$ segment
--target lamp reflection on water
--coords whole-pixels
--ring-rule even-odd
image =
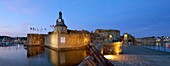
[[[26,47],[27,51],[27,57],[29,58],[37,55],[44,52],[44,47],[42,46],[28,46]]]

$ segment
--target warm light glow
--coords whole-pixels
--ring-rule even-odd
[[[105,58],[109,60],[113,60],[118,59],[117,55],[104,55]]]
[[[88,38],[84,38],[84,42],[85,44],[88,43],[89,39]]]
[[[110,40],[112,37],[112,35],[109,35]]]
[[[87,42],[89,40],[86,38],[85,37],[84,42]]]
[[[128,36],[127,34],[124,34],[124,40],[127,40]]]
[[[61,43],[65,43],[65,37],[60,37],[60,41]]]
[[[58,36],[53,34],[53,35],[50,36],[50,38],[51,42],[50,42],[52,47],[53,47],[57,48],[58,40],[57,41]]]
[[[126,39],[128,35],[126,34],[124,36]]]
[[[122,51],[121,45],[122,47],[122,42],[117,42],[115,43],[114,44],[114,51],[116,55],[119,55]]]
[[[101,54],[103,54],[103,47],[101,50]]]
[[[123,42],[115,42],[114,44],[122,45]]]
[[[117,47],[114,49],[116,54],[118,55],[120,52],[120,51],[119,47]]]
[[[87,41],[87,38],[85,38],[84,41]]]

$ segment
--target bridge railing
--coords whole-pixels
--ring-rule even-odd
[[[86,63],[90,66],[97,66],[95,65],[100,66],[115,66],[107,60],[104,56],[105,55],[102,55],[98,49],[93,45],[88,44],[88,48],[90,52],[90,56],[94,58],[95,59],[87,59],[87,62]]]

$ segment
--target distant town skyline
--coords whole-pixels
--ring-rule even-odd
[[[89,31],[93,31],[96,29],[115,29],[120,30],[121,34],[121,35],[126,32],[136,37],[157,36],[170,36],[169,24],[170,22],[170,0],[106,0],[108,1],[100,0],[69,0],[49,0],[51,1],[39,0],[0,0],[0,26],[0,36],[4,35],[11,36],[27,36],[27,33],[34,32],[29,30],[30,28],[31,27],[40,28],[44,28],[48,29],[40,32],[35,32],[38,33],[48,33],[48,32],[53,30],[50,26],[50,25],[54,25],[56,24],[56,20],[58,17],[58,12],[62,10],[63,16],[64,21],[65,19],[65,24],[67,25],[69,29],[75,29],[80,30],[84,29]]]

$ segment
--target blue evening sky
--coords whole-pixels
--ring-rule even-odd
[[[50,26],[50,25],[54,25],[56,20],[58,17],[58,13],[61,9],[65,23],[69,29],[74,29],[80,30],[85,29],[90,31],[94,31],[96,29],[117,29],[121,31],[121,35],[126,32],[131,34],[136,37],[157,36],[170,36],[170,28],[169,30],[170,24],[170,0],[0,0],[0,35],[17,36],[26,36],[28,32],[29,33],[46,33],[53,30]],[[29,29],[30,27],[41,28],[47,28],[46,32],[45,30],[41,32],[35,31],[30,31]]]

